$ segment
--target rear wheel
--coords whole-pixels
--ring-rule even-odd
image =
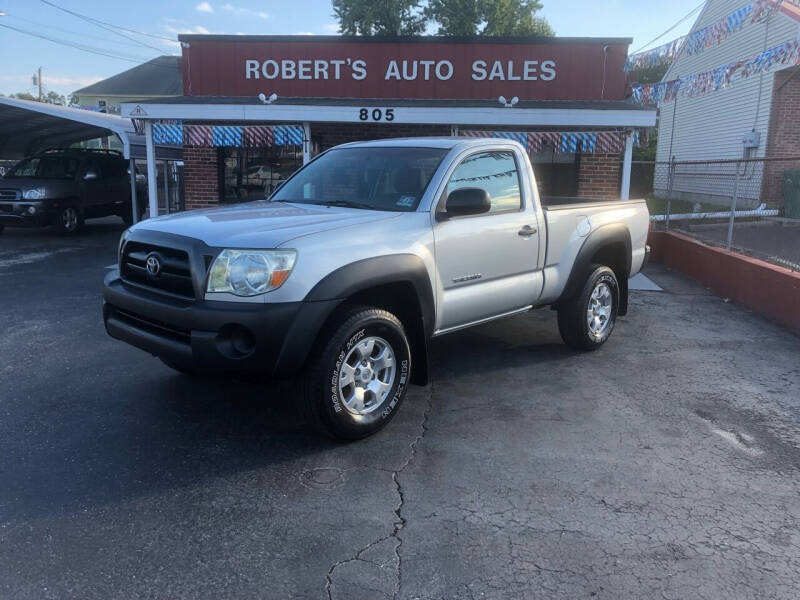
[[[303,383],[303,407],[307,420],[320,431],[335,438],[349,440],[361,439],[375,433],[387,424],[395,414],[405,395],[410,376],[411,364],[410,348],[403,325],[394,315],[382,309],[362,307],[352,309],[342,314],[324,336],[309,364]]]
[[[581,291],[572,298],[563,303],[558,310],[558,321],[559,331],[565,343],[573,348],[585,350],[595,350],[604,344],[613,332],[619,307],[619,286],[615,274],[609,267],[594,265]]]
[[[73,206],[66,206],[61,208],[56,217],[54,222],[54,226],[57,232],[63,235],[72,235],[78,232],[83,225],[83,216],[80,210]]]

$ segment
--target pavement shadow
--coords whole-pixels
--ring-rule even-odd
[[[0,234],[0,247],[7,246],[25,246],[44,243],[48,245],[90,245],[94,242],[113,238],[115,243],[126,227],[119,217],[105,217],[107,218],[87,220],[83,228],[76,233],[68,236],[59,234],[51,227],[6,227]]]
[[[269,385],[210,379],[195,379],[175,373],[148,360],[154,372],[151,377],[126,378],[123,390],[91,385],[82,386],[79,396],[67,393],[49,408],[59,421],[52,426],[38,423],[10,445],[0,463],[4,484],[0,492],[0,521],[15,521],[112,506],[167,489],[195,486],[200,482],[257,472],[266,478],[297,477],[293,471],[287,475],[280,465],[336,448],[339,444],[314,432],[299,416],[291,383]]]
[[[431,344],[431,352],[434,374],[437,378],[479,373],[488,373],[503,369],[525,367],[534,364],[560,362],[582,354],[564,345],[555,328],[555,315],[548,312],[535,312],[502,320],[434,339]]]
[[[297,382],[261,383],[209,378],[193,378],[175,373],[156,360],[101,338],[87,361],[95,367],[78,378],[71,377],[61,390],[45,384],[54,393],[50,398],[34,383],[32,398],[15,400],[22,412],[35,411],[36,419],[22,424],[0,443],[0,477],[5,483],[0,489],[0,521],[10,522],[87,510],[107,510],[168,489],[202,489],[202,482],[223,479],[237,484],[255,478],[255,485],[268,494],[270,489],[293,489],[302,470],[323,464],[351,468],[389,464],[418,432],[413,402],[420,389],[413,385],[406,404],[386,431],[354,445],[343,445],[320,435],[306,425],[298,409]],[[443,381],[467,373],[479,373],[568,359],[576,354],[555,341],[552,318],[526,315],[450,335],[432,342],[433,379]]]

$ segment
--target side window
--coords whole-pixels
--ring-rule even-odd
[[[519,210],[521,206],[519,175],[513,153],[509,151],[485,152],[472,155],[464,159],[454,172],[446,188],[445,197],[455,190],[463,188],[479,188],[484,189],[488,192],[491,202],[490,213]]]
[[[99,161],[94,158],[86,160],[83,171],[83,175],[90,172],[94,172],[97,176],[98,180],[103,178],[104,174]]]
[[[127,172],[128,166],[124,160],[110,159],[104,162],[103,166],[104,176],[110,178],[116,178],[127,177]]]

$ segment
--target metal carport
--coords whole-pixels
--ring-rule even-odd
[[[134,158],[148,157],[148,186],[155,186],[155,160],[159,158],[170,160],[180,159],[180,148],[149,148],[146,153],[144,136],[137,135],[132,120],[123,117],[81,109],[12,98],[0,97],[0,159],[21,159],[49,147],[59,147],[78,142],[115,135],[123,146],[123,154],[130,162],[131,173],[135,172]],[[135,177],[131,176],[132,203],[135,221],[138,216]],[[158,215],[158,205],[155,193],[150,193],[150,217]]]

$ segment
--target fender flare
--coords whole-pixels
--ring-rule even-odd
[[[420,257],[412,254],[401,254],[375,257],[361,260],[348,264],[332,272],[319,281],[306,296],[305,301],[318,301],[349,298],[359,292],[383,285],[395,283],[410,283],[416,291],[427,338],[432,335],[435,321],[435,307],[434,296],[427,268]]]
[[[613,223],[599,227],[591,232],[584,241],[575,259],[571,272],[564,290],[555,305],[572,297],[579,292],[589,274],[589,268],[592,263],[593,256],[605,246],[622,243],[625,249],[624,273],[616,273],[620,292],[620,300],[619,315],[626,315],[628,306],[628,278],[631,270],[632,252],[632,243],[629,229],[623,223]]]
[[[427,342],[432,336],[435,325],[435,303],[433,290],[425,263],[419,256],[412,254],[399,254],[368,258],[345,265],[333,271],[320,280],[308,293],[303,301],[305,306],[325,306],[324,314],[319,314],[314,320],[318,331],[326,320],[343,301],[359,293],[382,285],[402,283],[409,283],[415,290],[420,311],[420,320],[416,323],[404,323],[408,328],[409,341],[418,366],[412,372],[412,383],[423,385],[427,383],[429,372],[429,360]],[[307,348],[300,351],[305,357],[311,349],[310,342]]]

